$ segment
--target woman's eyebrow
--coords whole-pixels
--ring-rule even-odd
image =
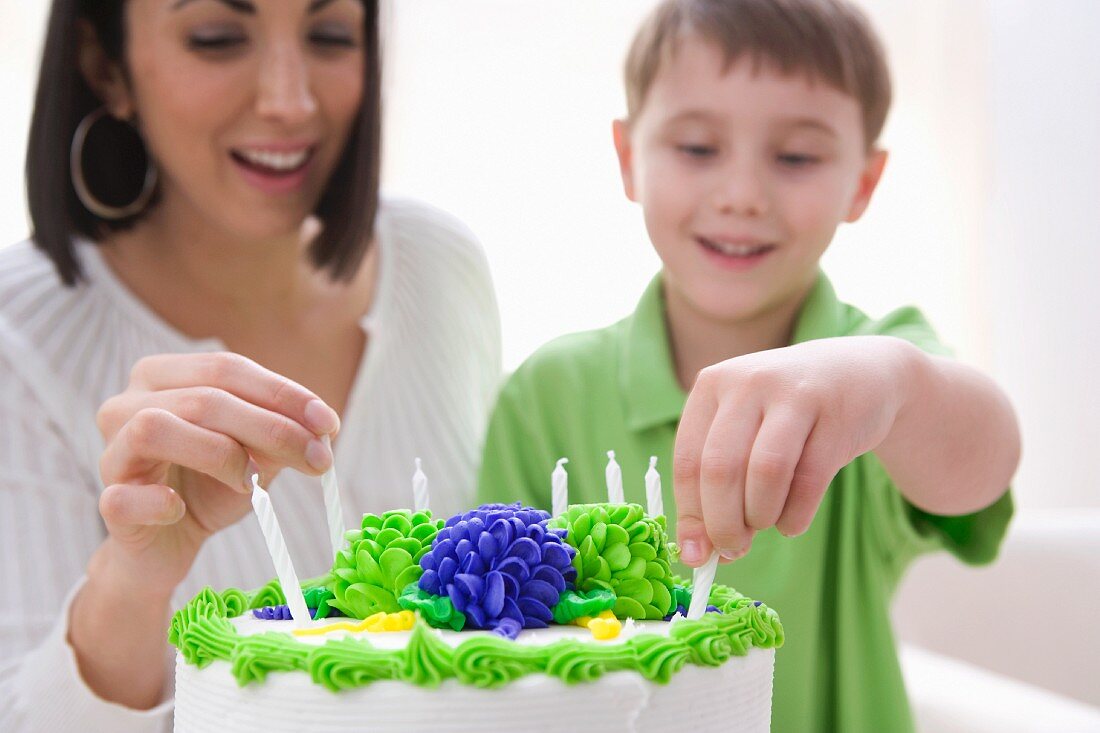
[[[221,2],[237,12],[253,15],[257,12],[254,5],[247,0],[216,0]],[[312,0],[308,9],[308,13],[315,13],[334,0]],[[178,0],[171,9],[176,10],[196,0]]]
[[[255,6],[247,0],[216,0],[221,2],[235,11],[247,14],[253,15],[257,12]],[[177,10],[197,0],[178,0],[172,7],[172,10]]]

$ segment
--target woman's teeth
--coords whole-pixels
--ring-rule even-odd
[[[745,244],[734,244],[704,239],[700,239],[701,243],[707,248],[728,256],[741,257],[746,257],[762,253],[774,247],[770,244],[749,245]]]
[[[244,161],[255,166],[282,173],[291,172],[300,168],[310,156],[310,149],[305,149],[294,152],[280,152],[264,150],[253,150],[243,149],[234,151],[236,155]]]

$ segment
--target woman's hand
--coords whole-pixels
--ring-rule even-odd
[[[906,390],[917,350],[906,342],[890,337],[870,336],[825,339],[738,357],[701,370],[687,401],[677,433],[674,456],[674,485],[677,508],[677,533],[683,560],[690,565],[701,565],[715,548],[726,561],[747,554],[755,532],[774,526],[787,537],[807,530],[835,473],[856,457],[877,447],[887,437],[906,399]]]
[[[318,438],[338,430],[339,417],[309,390],[234,353],[147,356],[134,365],[127,390],[103,403],[96,420],[107,444],[99,465],[105,489],[98,504],[110,536],[96,559],[115,579],[139,579],[143,589],[167,597],[187,573],[204,539],[239,520],[251,510],[249,474],[257,471],[267,483],[285,466],[316,475],[327,469],[333,458]]]

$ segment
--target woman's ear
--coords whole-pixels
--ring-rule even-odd
[[[636,201],[635,193],[632,151],[632,143],[630,137],[630,128],[628,120],[616,119],[613,123],[613,138],[619,164],[625,194],[629,200]]]
[[[875,148],[868,154],[863,169],[860,174],[858,186],[844,221],[851,223],[857,221],[866,210],[873,194],[882,176],[888,157],[887,151]]]
[[[129,120],[134,115],[134,107],[128,84],[120,64],[108,58],[91,23],[84,18],[78,21],[78,45],[77,61],[78,67],[87,84],[100,99],[116,119]]]

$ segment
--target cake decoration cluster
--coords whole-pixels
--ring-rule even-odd
[[[563,541],[566,529],[548,529],[549,513],[517,504],[489,504],[448,519],[433,541],[431,549],[419,562],[423,572],[412,595],[419,591],[438,598],[447,597],[456,613],[465,619],[464,624],[472,628],[492,630],[507,638],[515,638],[522,628],[546,628],[553,619],[552,609],[577,574],[571,562],[576,551]]]

